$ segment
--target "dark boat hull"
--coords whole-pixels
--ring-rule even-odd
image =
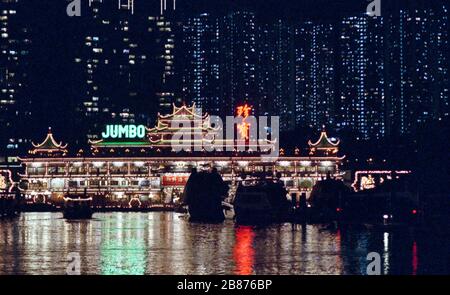
[[[88,219],[92,218],[93,212],[91,199],[89,199],[81,197],[75,198],[77,197],[66,198],[63,214],[64,218],[69,219]]]
[[[242,188],[242,190],[238,192],[234,201],[235,219],[237,224],[244,225],[254,225],[276,223],[282,223],[287,221],[290,219],[289,208],[287,205],[287,201],[283,200],[284,195],[274,195],[270,189],[265,187],[254,187],[250,186]]]
[[[70,220],[79,219],[91,219],[93,214],[92,210],[88,209],[78,210],[65,209],[63,213],[63,217],[66,219],[72,219]]]

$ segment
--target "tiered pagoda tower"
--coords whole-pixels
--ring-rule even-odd
[[[159,148],[173,148],[179,146],[191,146],[196,145],[203,146],[206,142],[210,144],[215,141],[217,135],[220,131],[220,127],[215,128],[211,126],[211,120],[208,113],[201,115],[194,103],[190,108],[185,105],[181,107],[173,106],[173,110],[172,114],[166,115],[162,115],[158,113],[157,125],[153,128],[147,128],[147,136],[152,147]],[[178,135],[176,139],[174,139],[174,134]]]

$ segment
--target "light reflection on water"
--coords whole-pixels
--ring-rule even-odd
[[[382,258],[382,272],[388,274],[449,273],[449,241],[420,243],[406,233],[387,233],[345,229],[329,230],[319,226],[293,226],[289,224],[275,225],[263,228],[243,226],[236,227],[231,219],[220,225],[190,224],[183,215],[172,213],[115,213],[95,214],[92,220],[67,222],[60,213],[24,213],[17,220],[0,221],[0,274],[66,274],[68,253],[80,252],[82,274],[282,274],[365,274],[368,261],[366,257],[369,252],[379,252]]]

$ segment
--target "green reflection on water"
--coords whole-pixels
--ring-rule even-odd
[[[147,250],[144,235],[145,229],[138,218],[127,215],[124,219],[119,221],[108,218],[102,222],[102,229],[101,256],[101,273],[105,275],[142,275],[146,273]]]

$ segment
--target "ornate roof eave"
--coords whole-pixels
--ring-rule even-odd
[[[161,128],[160,127],[148,128],[146,128],[148,132],[151,132],[152,133],[166,130],[170,127],[166,126]]]
[[[186,114],[176,114],[174,115],[170,115],[170,118],[159,118],[159,120],[158,121],[162,123],[160,124],[166,124],[166,125],[173,121],[182,122],[193,122],[191,121],[198,122],[202,122],[209,121],[207,120],[211,117],[208,115],[207,114],[201,117],[200,116],[194,117],[194,115]]]
[[[57,150],[62,151],[63,151],[67,148],[68,144],[63,145],[62,142],[57,143],[53,136],[51,129],[52,128],[49,128],[47,136],[41,144],[36,144],[32,142],[33,147],[35,148],[34,151],[44,151],[44,152]],[[49,146],[49,148],[43,147],[45,146]]]
[[[313,143],[309,139],[308,143],[310,147],[314,147],[318,149],[320,148],[323,149],[325,148],[321,146],[318,146],[322,143],[328,144],[330,148],[334,147],[336,148],[339,146],[340,142],[340,140],[339,140],[335,143],[331,142],[327,135],[326,131],[322,131],[319,139],[317,142]],[[328,147],[324,147],[326,148]]]
[[[67,153],[67,149],[34,149],[33,151],[32,149],[32,153],[44,152],[45,153]]]
[[[208,114],[204,114],[203,116],[187,114],[171,114],[163,117],[159,117],[158,120],[163,121],[171,121],[175,118],[178,118],[175,120],[182,121],[201,121],[205,120],[209,118],[209,116]]]
[[[206,113],[202,116],[199,115],[195,113],[196,105],[194,102],[193,104],[190,108],[185,105],[178,107],[174,104],[173,105],[173,112],[172,114],[164,115],[158,114],[158,118],[161,119],[168,119],[173,117],[179,115],[180,112],[185,111],[186,111],[188,115],[191,115],[195,117],[193,118],[204,119],[209,116],[208,113]]]
[[[163,140],[162,139],[152,140],[150,137],[149,142],[152,144],[158,144],[162,142]]]
[[[92,145],[96,145],[103,142],[103,139],[99,139],[101,140],[88,140],[88,143]]]

